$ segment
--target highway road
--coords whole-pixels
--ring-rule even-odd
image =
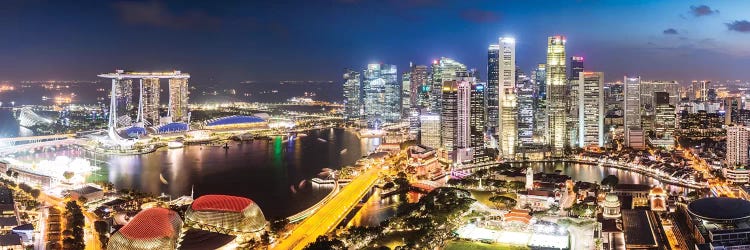
[[[338,194],[325,204],[312,215],[300,223],[286,238],[280,239],[280,241],[270,249],[291,250],[302,249],[310,243],[315,241],[319,235],[323,235],[333,230],[372,187],[378,179],[379,175],[380,167],[372,167],[359,176],[343,188]]]

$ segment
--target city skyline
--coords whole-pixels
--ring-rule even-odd
[[[537,9],[535,1],[495,3],[490,1],[468,3],[435,0],[409,1],[389,1],[379,4],[372,1],[321,1],[316,2],[250,3],[233,2],[220,7],[198,2],[129,1],[89,2],[81,7],[22,1],[9,2],[3,16],[6,36],[14,37],[0,47],[2,80],[47,79],[90,79],[91,72],[110,72],[118,68],[135,70],[152,69],[170,70],[178,68],[194,73],[197,82],[225,86],[246,80],[268,81],[317,79],[336,80],[341,68],[372,63],[394,63],[400,68],[407,68],[408,63],[424,64],[444,56],[466,63],[468,68],[486,69],[486,46],[502,35],[517,39],[518,65],[525,71],[544,61],[544,37],[560,34],[569,38],[568,54],[586,57],[587,68],[605,73],[606,81],[616,80],[625,75],[637,74],[649,79],[688,81],[694,79],[745,80],[750,78],[740,67],[749,61],[750,51],[741,44],[748,36],[748,18],[740,6],[750,3],[725,1],[655,2],[638,3],[573,1],[547,4]],[[631,14],[648,17],[624,22],[611,16],[624,16]],[[354,34],[344,39],[332,39],[341,32]],[[358,28],[369,23],[373,32]],[[271,60],[277,58],[291,57],[296,60]],[[556,22],[542,22],[547,18]],[[296,70],[280,70],[288,67]]]

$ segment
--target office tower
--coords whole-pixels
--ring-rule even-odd
[[[365,118],[370,128],[380,128],[384,123],[399,122],[401,113],[401,85],[397,80],[397,70],[395,65],[381,64],[369,64],[363,74],[363,86],[364,100],[363,104]]]
[[[574,147],[578,145],[580,140],[579,132],[579,104],[578,106],[579,94],[578,81],[580,72],[583,72],[584,68],[583,61],[583,57],[577,56],[570,57],[571,60],[567,68],[568,70],[568,109],[567,126],[568,140],[571,147]]]
[[[169,115],[173,122],[189,122],[188,103],[189,90],[188,87],[188,78],[170,78],[168,82],[169,90]]]
[[[691,85],[691,93],[693,97],[692,101],[693,100],[702,101],[707,101],[708,99],[708,91],[710,88],[711,82],[709,81],[692,81],[690,87]]]
[[[735,96],[729,96],[724,99],[725,121],[725,125],[737,124],[739,119],[739,110],[742,109],[742,98]]]
[[[535,101],[534,106],[535,122],[536,124],[534,134],[534,141],[537,143],[544,144],[548,142],[547,135],[548,132],[546,102],[547,97],[546,72],[546,64],[538,64],[531,74],[535,85]]]
[[[438,115],[424,114],[420,116],[420,144],[428,147],[436,149],[441,147],[441,135],[440,131],[441,127],[440,116]]]
[[[443,57],[439,60],[433,61],[431,76],[432,77],[430,89],[431,91],[428,112],[434,114],[440,114],[441,110],[442,96],[442,91],[443,83],[448,81],[455,80],[457,73],[463,73],[467,72],[466,66],[450,58]]]
[[[426,91],[420,91],[421,88],[425,88],[429,89],[428,76],[428,67],[424,65],[412,65],[410,70],[411,70],[410,74],[411,92],[412,94],[410,98],[412,108],[413,107],[417,107],[421,108],[419,101],[420,92],[428,92]]]
[[[354,70],[350,69],[346,69],[343,75],[343,79],[345,80],[343,87],[344,103],[344,117],[347,122],[358,122],[361,117],[362,106],[361,104],[362,100],[361,93],[361,84],[360,73]]]
[[[726,165],[730,166],[744,166],[748,164],[748,157],[749,147],[748,140],[750,140],[750,129],[747,127],[738,125],[727,127],[727,144],[726,161]]]
[[[447,81],[443,83],[442,92],[441,127],[441,143],[443,148],[448,151],[453,151],[460,148],[468,148],[470,135],[469,134],[470,98],[471,91],[471,87],[474,82],[473,77],[469,77],[464,73],[459,73],[460,77],[455,80]]]
[[[498,93],[500,78],[499,67],[500,59],[500,45],[494,44],[489,46],[488,54],[487,83],[487,120],[488,132],[495,138],[497,133],[499,115],[498,111],[499,109],[498,105],[499,91]]]
[[[623,112],[625,132],[625,145],[630,147],[630,130],[639,130],[642,134],[641,125],[641,113],[640,84],[641,80],[640,76],[636,77],[630,77],[624,76],[624,97]]]
[[[144,120],[153,125],[160,125],[159,123],[160,117],[159,113],[160,101],[160,78],[142,78],[142,98],[143,116]]]
[[[486,146],[484,136],[485,128],[485,124],[487,124],[486,103],[487,96],[485,83],[476,83],[471,86],[470,115],[470,120],[469,124],[470,128],[470,146],[472,150],[474,162],[485,162],[491,159],[489,157],[486,153]]]
[[[679,84],[675,81],[642,81],[640,89],[641,97],[641,106],[643,110],[646,115],[653,115],[654,110],[655,106],[654,101],[654,92],[665,92],[669,94],[669,98],[670,104],[676,106],[679,102]]]
[[[498,100],[498,112],[499,114],[497,132],[498,144],[501,156],[506,159],[514,159],[518,134],[516,120],[518,117],[516,89],[516,67],[515,38],[501,37],[499,40],[499,80],[498,91],[499,95]]]
[[[578,108],[578,132],[578,147],[597,146],[604,146],[604,95],[603,91],[604,81],[604,74],[601,72],[580,72],[578,78],[573,82],[577,82],[578,96],[577,104]]]
[[[565,37],[557,35],[548,38],[546,73],[547,94],[548,134],[548,142],[553,157],[560,157],[564,156],[564,150],[566,143],[566,135],[567,127],[566,125],[568,96],[566,94],[567,81],[566,72]]]
[[[669,93],[665,92],[654,92],[655,118],[655,136],[658,138],[671,138],[674,134],[676,123],[676,112],[675,107],[670,102],[670,97]]]
[[[410,114],[411,106],[412,94],[411,89],[412,91],[412,83],[410,79],[411,77],[411,71],[402,73],[402,78],[401,101],[401,117],[404,119],[408,119]]]
[[[519,73],[518,76],[517,92],[518,102],[518,116],[517,120],[518,134],[518,139],[521,146],[528,146],[533,144],[534,126],[535,116],[534,112],[535,96],[535,87],[533,81],[523,73]]]
[[[574,56],[570,57],[570,64],[568,68],[568,80],[573,81],[578,80],[579,78],[579,74],[584,71],[584,58],[581,56]]]
[[[132,79],[116,79],[116,93],[115,91],[117,105],[116,108],[117,117],[126,116],[130,116],[132,111],[134,107],[133,102],[133,85]],[[121,124],[124,125],[131,125],[129,124]]]

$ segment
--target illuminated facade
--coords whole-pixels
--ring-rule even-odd
[[[633,130],[641,130],[641,105],[640,86],[641,80],[640,76],[636,77],[626,77],[624,79],[624,98],[623,111],[625,134],[625,145],[630,147],[630,139],[633,137],[629,134]]]
[[[412,88],[411,75],[411,71],[402,73],[402,79],[401,102],[401,117],[404,119],[408,119],[410,115],[411,104]]]
[[[223,195],[204,195],[197,198],[190,206],[185,214],[185,226],[213,232],[238,236],[244,236],[250,238],[258,237],[265,229],[267,222],[262,212],[256,203],[249,199],[242,197]]]
[[[177,249],[177,241],[179,237],[182,224],[180,216],[174,211],[164,208],[157,207],[144,210],[135,215],[125,226],[112,235],[107,244],[107,249],[115,250],[124,249],[149,250]]]
[[[361,84],[360,73],[356,71],[350,69],[346,69],[343,78],[345,81],[343,86],[344,102],[344,117],[347,122],[353,122],[358,121],[361,117],[361,112],[362,108],[361,103]]]
[[[518,101],[518,116],[517,120],[518,134],[518,139],[521,146],[528,146],[533,144],[533,140],[535,119],[534,107],[535,101],[535,88],[531,79],[524,74],[519,74],[518,77],[517,91]]]
[[[548,127],[547,124],[548,120],[546,107],[547,97],[546,72],[546,64],[538,64],[532,73],[532,80],[534,81],[535,89],[535,97],[534,110],[535,121],[534,136],[534,142],[543,144],[547,142]]]
[[[428,113],[435,114],[441,114],[442,96],[442,91],[443,83],[448,81],[455,80],[457,73],[465,73],[467,70],[466,66],[453,59],[443,57],[439,60],[433,60],[431,76],[432,76],[430,89],[431,91],[429,98],[429,104]]]
[[[441,127],[440,116],[438,115],[426,115],[422,114],[424,115],[420,115],[420,125],[421,123],[420,132],[420,144],[434,149],[440,148],[441,144],[441,135],[440,131]]]
[[[397,69],[395,65],[381,64],[369,64],[363,74],[363,81],[364,99],[363,106],[365,118],[370,128],[378,128],[384,123],[399,122],[401,115],[401,85],[397,80]]]
[[[170,78],[168,83],[169,89],[169,107],[168,116],[171,117],[173,122],[189,122],[188,103],[188,98],[189,92],[187,78]]]
[[[665,92],[654,92],[655,118],[655,134],[657,138],[672,138],[674,134],[675,130],[676,122],[676,113],[675,106],[670,104],[670,98],[669,93]]]
[[[160,90],[160,83],[158,78],[145,78],[141,79],[142,87],[142,104],[143,119],[153,125],[159,125]]]
[[[577,56],[572,56],[567,67],[568,71],[568,106],[567,129],[568,140],[572,148],[573,147],[578,146],[582,136],[579,130],[579,105],[578,103],[580,92],[578,84],[579,75],[584,69],[584,64],[583,57]]]
[[[456,80],[447,81],[443,83],[442,92],[441,127],[441,144],[444,149],[449,151],[453,151],[460,148],[468,148],[470,136],[469,129],[470,106],[471,86],[475,83],[475,79],[469,76],[465,73],[460,73]]]
[[[470,147],[472,148],[473,158],[473,162],[481,162],[488,161],[489,157],[486,153],[486,146],[484,137],[485,127],[487,123],[486,104],[487,89],[485,83],[476,83],[471,86],[470,115],[469,119]]]
[[[736,125],[727,127],[727,140],[726,165],[731,167],[736,166],[744,166],[748,164],[748,153],[750,145],[749,143],[750,137],[750,130],[748,127]]]
[[[116,88],[115,94],[116,98],[116,109],[117,117],[126,116],[130,116],[134,108],[133,103],[133,83],[132,79],[126,79],[117,79],[115,84]],[[120,124],[124,126],[131,124]]]
[[[566,37],[557,35],[548,38],[547,59],[546,68],[546,77],[545,82],[547,86],[547,106],[548,144],[551,148],[552,156],[557,157],[563,156],[567,139],[566,134],[567,128],[566,124],[567,114],[567,103],[568,97],[566,94],[567,83],[566,70],[566,58],[565,49]]]
[[[516,119],[518,118],[516,87],[516,64],[515,59],[516,55],[515,48],[515,38],[501,37],[499,40],[499,84],[498,90],[499,94],[498,101],[499,105],[498,132],[498,143],[501,156],[506,159],[515,159],[515,151],[518,136]]]
[[[487,124],[489,132],[495,137],[497,132],[499,114],[498,111],[498,105],[499,91],[498,93],[500,75],[499,71],[500,67],[499,64],[500,46],[495,44],[489,46],[488,52],[487,85]]]
[[[603,91],[604,79],[604,74],[601,72],[580,72],[576,81],[579,95],[577,100],[578,114],[578,147],[595,146],[604,146],[604,95]]]
[[[125,91],[122,86],[124,82],[130,81],[132,90],[132,79],[142,79],[145,81],[140,81],[139,91],[140,97],[138,108],[138,122],[136,125],[141,129],[144,125],[143,120],[152,119],[151,123],[155,126],[161,124],[161,122],[152,121],[158,118],[159,96],[159,80],[164,78],[169,79],[169,99],[168,116],[171,116],[171,120],[184,121],[189,120],[188,105],[188,90],[187,81],[191,76],[180,71],[162,72],[136,72],[130,71],[118,70],[114,73],[99,74],[98,77],[112,79],[110,98],[110,104],[108,126],[108,134],[111,139],[117,141],[121,139],[117,132],[118,126],[118,121],[130,120],[129,113],[122,117],[118,117],[118,106],[120,105],[117,97],[124,95],[118,93]]]

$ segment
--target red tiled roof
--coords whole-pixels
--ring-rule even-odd
[[[179,215],[174,211],[164,208],[157,207],[144,210],[140,212],[127,224],[118,231],[124,236],[131,239],[149,239],[167,237],[173,237],[175,233],[173,220],[179,219]]]
[[[253,201],[247,198],[234,196],[222,195],[205,195],[198,198],[192,203],[191,208],[195,211],[215,211],[236,212],[240,212],[253,203]]]

